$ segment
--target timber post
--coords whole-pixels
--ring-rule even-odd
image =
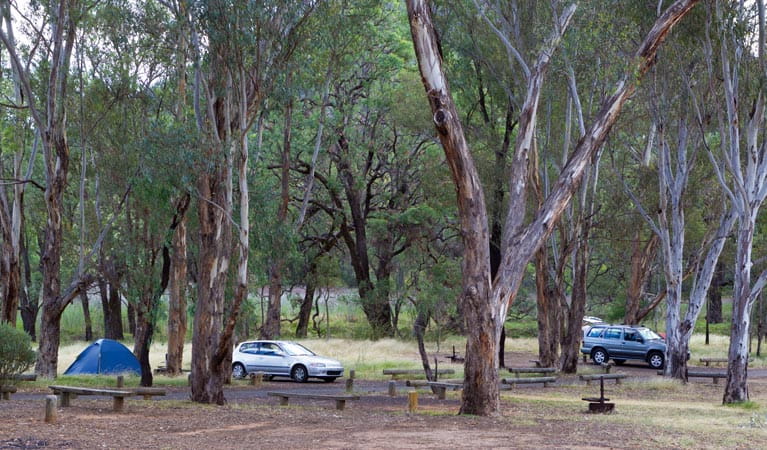
[[[408,412],[412,414],[416,412],[418,407],[418,392],[414,390],[408,392]]]
[[[346,392],[352,392],[354,388],[355,369],[350,369],[349,372],[349,378],[347,378],[346,383]]]
[[[123,375],[119,375],[116,379],[116,387],[119,388],[123,388],[124,386],[124,377]]]
[[[57,419],[57,404],[58,400],[56,395],[47,395],[45,398],[45,417],[44,419],[45,423],[56,423]]]
[[[388,382],[388,395],[391,397],[395,397],[397,394],[396,383],[397,382],[393,380]]]

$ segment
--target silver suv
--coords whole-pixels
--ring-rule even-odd
[[[660,336],[648,328],[639,326],[598,324],[592,327],[586,334],[581,350],[584,355],[589,355],[595,364],[606,364],[610,358],[618,365],[622,364],[627,360],[645,360],[653,369],[663,369],[665,360],[666,344]]]

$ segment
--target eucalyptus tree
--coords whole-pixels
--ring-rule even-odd
[[[314,147],[297,143],[294,150],[297,154],[291,163],[295,176],[295,217],[292,230],[301,234],[301,246],[308,246],[310,260],[328,252],[335,246],[343,246],[348,253],[357,283],[361,306],[372,329],[373,336],[391,336],[396,333],[391,303],[391,283],[396,258],[413,240],[405,215],[418,201],[418,171],[426,140],[420,131],[409,128],[414,117],[395,116],[401,103],[407,104],[408,93],[401,88],[406,81],[413,81],[412,73],[407,75],[404,62],[410,57],[409,47],[402,42],[407,29],[390,17],[399,7],[393,2],[375,0],[361,3],[327,2],[324,12],[333,13],[333,18],[326,21],[304,56],[307,69],[296,74],[292,83],[316,80],[314,94],[302,97],[303,113],[294,119],[310,127],[316,122],[317,134],[312,138],[304,136]],[[285,158],[282,163],[274,166],[285,180]],[[304,303],[304,318],[311,299],[307,297]],[[287,148],[288,140],[283,140],[283,149]],[[379,36],[374,40],[366,39],[371,35]]]
[[[168,350],[166,360],[166,367],[168,375],[176,375],[181,373],[187,326],[187,307],[186,292],[188,268],[187,252],[188,248],[187,213],[179,214],[186,210],[190,201],[190,193],[187,186],[177,194],[174,202],[176,206],[176,218],[173,236],[170,245],[170,271],[168,285]],[[171,13],[173,22],[169,28],[169,40],[174,43],[173,62],[173,70],[167,80],[175,80],[175,92],[172,112],[174,124],[180,131],[186,128],[190,114],[187,102],[187,66],[190,58],[191,22],[189,0],[160,1]]]
[[[61,273],[61,257],[63,237],[63,197],[68,181],[70,154],[66,125],[66,115],[68,95],[68,82],[72,52],[75,42],[78,23],[88,5],[81,1],[61,0],[40,6],[42,26],[38,27],[40,33],[31,39],[36,42],[46,41],[47,45],[39,47],[41,55],[29,54],[26,61],[22,60],[24,56],[10,37],[8,27],[13,26],[12,21],[6,21],[0,34],[0,38],[9,54],[13,71],[19,78],[22,91],[32,119],[40,136],[45,167],[45,199],[47,218],[42,254],[43,287],[40,343],[35,372],[41,376],[56,377],[61,315],[66,307],[91,280],[85,273],[77,273],[69,285],[62,290]],[[32,70],[42,70],[45,82],[42,94],[34,91],[32,81]]]
[[[464,249],[462,293],[459,301],[463,302],[467,329],[472,330],[467,340],[464,386],[461,413],[488,415],[497,413],[499,406],[496,345],[509,305],[517,293],[528,261],[549,235],[576,190],[593,155],[598,151],[625,103],[635,90],[637,81],[653,64],[656,51],[671,29],[697,2],[681,0],[674,3],[659,17],[628,65],[628,69],[612,96],[608,97],[570,156],[550,194],[534,215],[530,224],[525,224],[527,169],[535,128],[538,100],[546,67],[575,10],[575,5],[553,5],[554,30],[540,52],[534,66],[527,70],[527,93],[522,112],[510,179],[510,204],[507,212],[501,250],[502,257],[497,276],[490,278],[487,213],[480,181],[442,67],[442,55],[433,26],[428,2],[421,0],[409,0],[407,4],[414,47],[439,138],[443,146],[456,188]]]
[[[702,72],[692,64],[678,66],[676,57],[673,65],[660,64],[653,75],[650,112],[653,122],[652,128],[656,129],[657,167],[659,190],[655,221],[632,190],[628,191],[636,207],[658,238],[662,252],[665,279],[666,317],[666,340],[667,344],[665,373],[675,378],[686,379],[686,372],[690,338],[708,291],[719,256],[723,250],[726,239],[735,221],[735,216],[724,204],[718,219],[708,238],[703,238],[696,247],[698,254],[690,268],[685,267],[687,260],[691,259],[685,251],[685,243],[690,237],[690,231],[686,225],[686,209],[689,209],[691,185],[695,181],[693,172],[696,167],[699,156],[703,151],[702,135],[690,131],[693,92],[694,74]],[[684,318],[680,317],[683,298],[683,282],[689,272],[695,273]],[[711,193],[699,188],[699,193],[715,198],[717,193]],[[681,88],[670,83],[676,78],[683,84]],[[670,52],[658,58],[665,62],[667,56],[674,53]],[[681,72],[681,76],[677,78],[673,72]],[[681,89],[682,95],[676,95]]]
[[[200,227],[197,294],[194,322],[191,383],[192,401],[224,404],[223,383],[231,372],[227,359],[232,352],[232,337],[242,303],[247,295],[247,268],[249,243],[248,144],[248,133],[276,79],[276,74],[291,57],[302,34],[302,25],[316,7],[315,1],[270,1],[257,3],[240,1],[212,0],[196,4],[192,29],[192,47],[197,56],[194,65],[194,104],[196,123],[201,139],[198,156],[200,164],[196,182],[197,214]],[[239,206],[236,246],[238,253],[234,298],[224,318],[225,295],[233,246],[235,172],[238,180]]]
[[[737,219],[732,318],[728,356],[728,375],[723,397],[724,404],[748,401],[747,371],[749,352],[749,330],[753,305],[767,282],[767,271],[763,271],[752,282],[752,253],[758,215],[767,195],[767,146],[764,141],[765,115],[764,81],[767,76],[767,56],[765,52],[765,24],[764,1],[758,0],[750,5],[717,1],[707,9],[709,20],[704,46],[709,77],[708,84],[709,89],[722,95],[717,114],[719,125],[719,152],[710,149],[710,157],[714,164],[718,180],[724,189]],[[698,113],[698,122],[703,123],[706,119],[702,113]],[[756,55],[749,50],[756,47]]]
[[[2,307],[0,311],[0,322],[4,321],[15,325],[21,297],[23,293],[22,273],[23,203],[26,187],[30,183],[39,140],[35,138],[30,146],[30,134],[25,124],[27,116],[23,111],[24,103],[20,76],[11,68],[11,84],[5,88],[10,90],[6,97],[12,100],[14,108],[8,108],[7,125],[15,128],[19,131],[13,134],[14,138],[7,141],[6,145],[11,146],[11,151],[5,153],[14,155],[8,175],[2,174],[4,178],[11,180],[13,192],[11,197],[7,192],[6,183],[0,184],[0,232],[2,232],[3,250],[0,256],[0,286],[2,286]],[[0,12],[10,47],[16,47],[16,40],[11,20],[11,2],[3,2],[0,6]],[[7,171],[5,161],[0,160],[0,170]],[[28,159],[24,168],[25,156]]]

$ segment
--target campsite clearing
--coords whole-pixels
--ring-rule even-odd
[[[461,395],[450,392],[443,401],[434,397],[427,388],[420,388],[417,412],[409,415],[407,390],[400,390],[394,398],[388,395],[388,380],[356,379],[354,394],[361,396],[350,409],[336,410],[325,401],[306,399],[281,408],[279,399],[267,396],[270,390],[323,393],[342,392],[344,386],[315,382],[301,384],[284,381],[264,382],[264,389],[253,388],[246,379],[225,389],[227,404],[223,406],[193,404],[188,400],[189,390],[184,386],[165,386],[166,396],[150,402],[126,402],[123,414],[112,412],[112,400],[107,397],[81,397],[60,415],[56,424],[45,424],[43,420],[45,389],[34,385],[21,385],[17,394],[0,409],[0,447],[95,448],[105,446],[112,448],[300,448],[313,447],[336,448],[546,448],[592,448],[603,443],[612,447],[699,448],[701,442],[712,448],[751,448],[767,446],[767,378],[754,378],[749,384],[753,405],[749,408],[721,407],[721,386],[700,380],[684,385],[659,377],[650,369],[628,365],[620,368],[631,373],[631,379],[619,385],[610,384],[608,397],[617,404],[614,414],[595,416],[587,413],[589,407],[580,399],[586,394],[592,395],[576,377],[563,377],[555,386],[544,388],[539,385],[523,386],[501,393],[501,415],[497,417],[457,416]]]

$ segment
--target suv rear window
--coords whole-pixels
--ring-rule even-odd
[[[606,328],[591,328],[587,334],[587,337],[599,337],[605,329]]]

